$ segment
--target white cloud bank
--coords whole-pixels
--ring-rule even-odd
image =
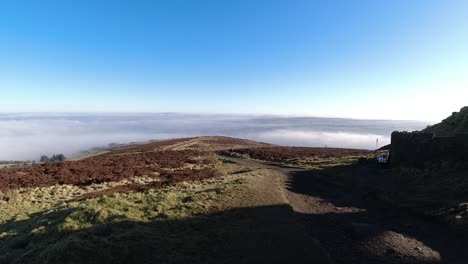
[[[46,154],[63,153],[67,156],[71,156],[94,147],[106,145],[113,142],[124,143],[154,139],[161,139],[205,135],[220,135],[245,138],[282,145],[357,148],[375,149],[376,145],[376,139],[379,138],[379,146],[388,145],[390,133],[394,130],[413,130],[423,128],[426,124],[418,122],[400,121],[380,121],[316,118],[292,118],[270,117],[240,116],[171,114],[157,114],[99,115],[95,114],[81,115],[77,114],[31,115],[0,115],[0,160],[26,160],[39,159],[40,155]]]
[[[305,146],[331,147],[348,148],[353,148],[374,149],[386,145],[390,143],[390,139],[389,135],[365,134],[360,134],[344,132],[329,132],[307,131],[281,130],[273,130],[275,131],[264,132],[257,135],[258,140],[270,142],[282,145]],[[378,144],[376,143],[378,138]]]

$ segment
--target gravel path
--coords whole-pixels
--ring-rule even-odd
[[[446,226],[413,216],[394,208],[387,207],[377,202],[370,201],[366,195],[366,187],[365,177],[356,176],[357,180],[345,189],[326,181],[315,172],[301,169],[276,167],[248,159],[229,158],[245,165],[264,169],[281,175],[283,180],[283,190],[286,197],[306,231],[312,236],[316,238],[336,263],[468,263],[468,238],[451,230]]]

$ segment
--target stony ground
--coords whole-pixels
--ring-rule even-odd
[[[328,253],[334,263],[462,263],[466,263],[468,259],[468,236],[456,229],[452,229],[446,222],[437,222],[432,219],[426,219],[395,207],[382,203],[377,196],[368,191],[373,189],[367,176],[372,175],[372,169],[361,166],[353,165],[338,166],[346,169],[347,180],[336,181],[329,173],[336,173],[333,166],[328,165],[321,169],[309,169],[278,166],[256,160],[229,157],[229,159],[253,168],[262,168],[266,174],[280,175],[283,181],[282,187],[288,202],[293,208],[297,218],[305,228],[307,233],[318,240],[320,244]]]

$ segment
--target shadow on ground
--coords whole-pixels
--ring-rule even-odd
[[[76,215],[76,210],[66,209],[47,214],[39,213],[30,216],[28,220],[11,221],[0,225],[0,234],[4,234],[0,240],[0,263],[202,263],[328,263],[328,259],[321,248],[310,239],[301,227],[294,222],[292,209],[286,205],[271,206],[237,209],[177,220],[157,219],[148,223],[136,222],[114,218],[87,228],[72,231],[63,229],[70,217]],[[93,218],[100,218],[94,214],[79,214],[79,217],[87,217],[89,222],[93,223]]]
[[[240,208],[181,219],[169,219],[161,217],[148,222],[131,221],[114,217],[103,217],[97,212],[84,213],[73,209],[64,209],[53,212],[32,214],[25,220],[12,220],[0,225],[0,264],[21,263],[303,263],[330,263],[329,257],[336,263],[465,263],[468,258],[468,245],[466,237],[453,232],[443,225],[413,217],[380,203],[374,187],[368,177],[375,177],[372,169],[351,165],[335,167],[323,170],[285,170],[289,173],[288,188],[289,192],[307,197],[316,197],[336,210],[327,211],[296,213],[287,205]],[[73,217],[91,225],[74,229],[70,222]],[[425,254],[415,254],[419,247],[423,253],[426,248],[439,253],[438,258]],[[404,249],[398,249],[398,243],[392,248],[396,239],[410,239]],[[359,209],[352,212],[338,209],[347,207]],[[378,247],[382,241],[389,244]],[[317,245],[314,238],[320,241],[321,246]]]
[[[390,196],[397,186],[395,182],[383,182],[381,171],[377,168],[355,165],[338,166],[321,170],[303,170],[299,171],[289,170],[286,184],[289,192],[319,199],[321,203],[329,205],[329,210],[321,212],[318,209],[315,213],[298,214],[310,235],[316,237],[337,263],[468,263],[468,236],[450,228],[446,225],[435,221],[422,218],[388,205],[385,201],[387,197],[382,190],[387,190]],[[406,244],[406,249],[397,247],[399,243]],[[381,247],[374,241],[385,242]],[[345,208],[356,208],[352,213]],[[431,255],[430,251],[436,252],[438,256]],[[423,254],[427,248],[428,254]],[[421,254],[416,253],[421,250]]]

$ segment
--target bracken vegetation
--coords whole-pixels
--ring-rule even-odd
[[[178,151],[170,150],[166,150],[147,152],[142,152],[148,148],[145,146],[139,149],[132,147],[132,151],[139,151],[137,155],[122,151],[106,155],[97,156],[86,160],[44,164],[21,168],[9,169],[0,170],[0,190],[4,191],[9,189],[13,189],[29,187],[52,186],[57,184],[86,185],[111,181],[119,181],[127,178],[143,176],[158,177],[165,177],[164,181],[180,181],[182,177],[186,180],[190,180],[193,175],[199,175],[194,178],[207,178],[214,175],[213,169],[203,168],[211,165],[216,161],[210,157],[210,153],[191,150],[182,150]],[[175,171],[175,169],[183,169],[180,171]],[[200,176],[201,173],[206,175]]]
[[[256,175],[251,170],[239,173],[244,167],[234,162],[226,163],[218,160],[203,138],[174,140],[167,142],[156,142],[127,148],[77,161],[50,163],[12,169],[0,169],[0,180],[2,188],[0,194],[0,264],[23,263],[205,263],[209,260],[220,260],[212,255],[232,248],[231,241],[244,241],[240,231],[247,230],[251,234],[252,223],[242,219],[249,217],[227,211],[245,199],[245,184]],[[231,148],[230,144],[213,148]],[[196,150],[200,145],[204,145],[200,150]]]
[[[371,151],[365,150],[348,149],[334,148],[321,148],[299,147],[291,147],[274,146],[270,147],[252,148],[239,149],[220,152],[223,154],[230,155],[233,153],[236,153],[242,155],[246,155],[254,159],[270,161],[275,162],[280,162],[289,161],[297,159],[315,159],[338,158],[350,156],[355,156],[366,155],[372,152]]]

